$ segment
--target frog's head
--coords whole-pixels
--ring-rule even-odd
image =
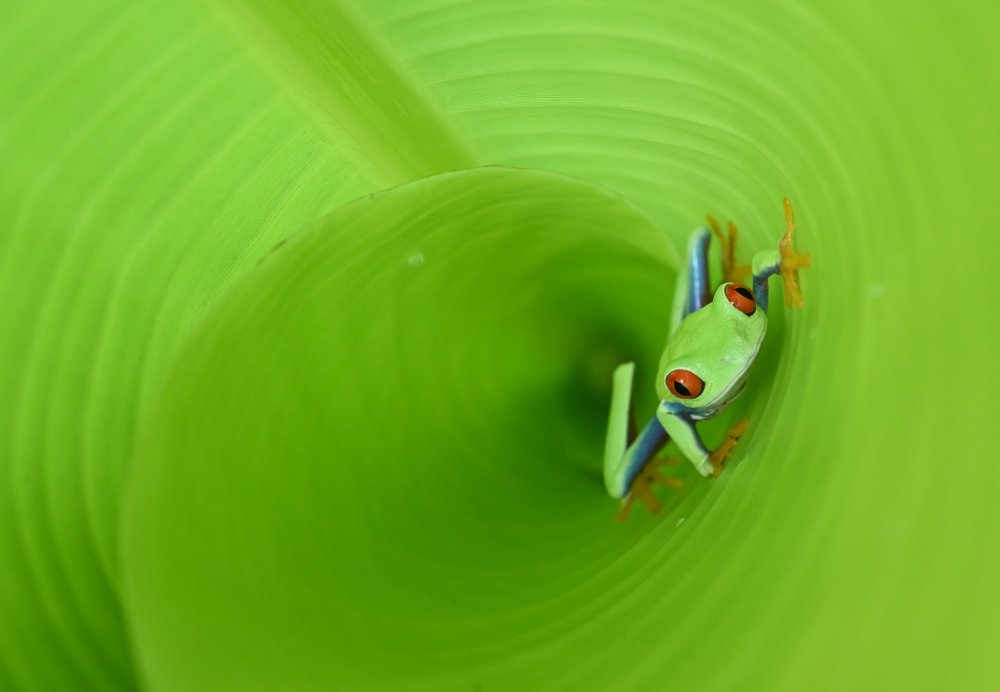
[[[669,339],[660,361],[656,386],[661,401],[680,404],[691,409],[717,410],[723,408],[739,394],[757,354],[766,329],[767,320],[765,312],[757,306],[751,290],[739,284],[724,283],[716,291],[711,302],[701,309],[685,317]]]

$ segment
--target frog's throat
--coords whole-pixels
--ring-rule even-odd
[[[693,421],[698,421],[710,419],[721,413],[723,411],[742,394],[747,382],[745,377],[738,387],[730,387],[728,391],[732,392],[723,401],[719,401],[720,397],[717,397],[712,404],[694,409],[687,409],[687,415]]]
[[[754,356],[747,359],[746,365],[733,379],[729,386],[721,392],[711,401],[697,408],[688,409],[692,419],[701,420],[709,419],[720,413],[742,394],[747,382],[749,373],[754,364],[766,331],[765,329],[759,337],[754,349]]]

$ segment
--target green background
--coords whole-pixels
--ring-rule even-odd
[[[995,444],[998,328],[992,276],[1000,251],[992,204],[998,193],[1000,61],[998,9],[977,2],[714,2],[515,0],[116,2],[0,4],[0,571],[0,690],[995,689],[1000,682],[1000,471]],[[599,479],[610,370],[620,360],[638,359],[642,414],[653,406],[651,375],[663,340],[680,246],[708,212],[740,224],[744,262],[782,233],[781,197],[796,203],[799,248],[813,255],[803,312],[772,311],[772,334],[737,412],[704,428],[716,440],[735,414],[752,423],[727,471],[714,483],[678,466],[685,485],[656,517],[639,508],[620,526]]]

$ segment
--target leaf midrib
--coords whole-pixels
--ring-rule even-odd
[[[483,162],[469,139],[461,132],[416,76],[392,54],[392,48],[368,25],[362,14],[346,1],[320,2],[313,0],[207,0],[218,9],[221,21],[233,31],[256,60],[281,84],[292,91],[299,103],[341,152],[352,161],[361,176],[378,190],[441,172],[476,167]]]

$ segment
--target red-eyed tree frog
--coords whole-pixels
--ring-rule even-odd
[[[810,255],[799,254],[793,249],[792,236],[795,226],[791,202],[784,198],[786,230],[776,249],[758,252],[752,262],[753,290],[738,283],[752,267],[736,264],[737,227],[730,222],[728,239],[713,218],[708,216],[709,226],[695,231],[690,237],[686,264],[679,273],[667,343],[660,359],[656,383],[660,404],[647,425],[637,433],[631,414],[631,397],[634,363],[621,364],[614,372],[612,397],[604,459],[604,478],[608,494],[622,502],[616,520],[625,520],[636,497],[656,513],[661,507],[650,486],[657,484],[678,487],[681,481],[660,471],[664,464],[676,463],[676,459],[655,457],[671,438],[702,475],[719,477],[727,459],[746,428],[748,420],[741,420],[732,426],[722,444],[712,452],[703,445],[695,424],[718,415],[742,393],[766,332],[768,301],[768,279],[776,273],[782,275],[786,305],[802,308],[803,298],[798,286],[797,270],[811,265]],[[712,294],[709,287],[708,250],[713,232],[722,247],[723,281]]]

